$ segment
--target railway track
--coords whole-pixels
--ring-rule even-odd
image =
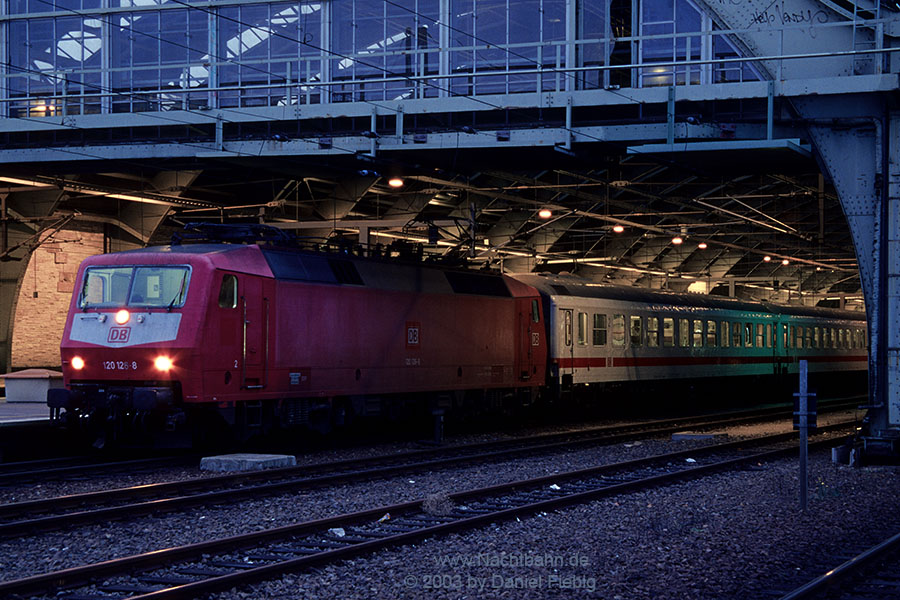
[[[683,419],[652,424],[605,427],[569,433],[547,434],[525,438],[471,444],[449,448],[414,451],[391,455],[212,477],[115,489],[0,505],[0,537],[18,536],[75,526],[178,510],[215,503],[231,502],[292,491],[359,482],[393,475],[572,449],[578,447],[612,444],[652,435],[667,435],[682,430],[688,422]],[[729,426],[771,418],[772,411],[704,421],[692,419],[688,423],[697,428],[711,428]]]
[[[126,460],[109,460],[101,461],[94,457],[81,456],[44,459],[0,464],[0,488],[36,481],[84,479],[102,474],[126,472],[132,473],[149,471],[163,467],[195,464],[198,460],[197,456],[176,455],[138,458]]]
[[[869,548],[863,549],[834,568],[783,596],[778,600],[806,600],[811,598],[837,600],[847,600],[864,598],[868,600],[893,600],[900,596],[900,533]]]
[[[101,599],[106,600],[128,597],[143,600],[192,597],[370,553],[383,549],[515,518],[523,518],[566,506],[699,477],[716,472],[784,457],[796,451],[795,434],[787,433],[699,448],[450,494],[442,510],[429,509],[426,499],[387,506],[231,537],[157,551],[0,583],[0,596],[50,594],[58,598]],[[832,446],[844,438],[835,434],[853,426],[847,423],[823,427],[810,448]]]

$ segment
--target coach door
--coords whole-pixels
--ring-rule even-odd
[[[269,300],[264,292],[264,286],[261,278],[250,276],[241,276],[241,283],[240,308],[242,316],[242,387],[246,389],[260,389],[266,386],[268,361],[269,319]]]
[[[559,337],[563,345],[560,355],[560,373],[563,385],[571,385],[573,380],[574,368],[573,318],[573,309],[560,309],[561,315],[561,319]]]
[[[540,344],[539,319],[539,305],[537,300],[529,299],[518,299],[517,304],[518,338],[517,350],[518,380],[525,381],[531,379],[535,369],[535,350]]]

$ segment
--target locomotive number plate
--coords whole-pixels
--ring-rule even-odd
[[[104,370],[113,371],[124,371],[137,370],[138,366],[136,361],[103,361],[103,366]]]

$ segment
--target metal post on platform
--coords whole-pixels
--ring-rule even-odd
[[[433,421],[433,442],[437,445],[443,444],[444,436],[444,419],[445,409],[436,409],[432,411]]]
[[[808,428],[809,424],[808,399],[808,389],[807,385],[808,375],[808,362],[804,360],[799,360],[799,392],[793,395],[798,396],[798,410],[794,413],[798,418],[799,440],[800,478],[800,505],[801,511],[806,511],[808,506]]]

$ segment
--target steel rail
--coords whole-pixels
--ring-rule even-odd
[[[213,503],[228,502],[298,490],[364,481],[404,473],[502,459],[534,453],[546,453],[581,446],[619,443],[636,437],[668,434],[679,431],[685,424],[679,419],[677,424],[648,428],[642,425],[604,427],[570,433],[546,434],[524,438],[472,444],[443,449],[422,450],[391,455],[212,477],[107,490],[0,505],[0,518],[8,521],[0,524],[0,538],[23,535],[86,524],[178,510]],[[743,415],[739,417],[694,423],[698,428],[718,427],[769,418],[768,412],[765,417]],[[90,509],[64,512],[85,507]],[[118,502],[123,504],[103,506]]]
[[[900,549],[900,532],[890,538],[870,548],[817,578],[783,596],[778,600],[798,600],[815,597],[825,588],[837,584],[848,577],[857,574],[873,562],[883,558],[890,553]]]
[[[262,580],[279,574],[437,535],[468,529],[496,521],[525,516],[599,498],[698,477],[748,463],[772,460],[796,452],[796,445],[747,454],[747,448],[764,444],[783,444],[794,440],[796,433],[786,433],[676,452],[449,494],[450,501],[468,501],[467,510],[457,509],[447,516],[432,516],[422,511],[424,499],[315,520],[252,533],[141,554],[0,583],[0,595],[47,593],[97,582],[100,578],[142,573],[141,577],[153,584],[168,584],[173,587],[151,591],[148,586],[126,586],[135,600],[190,598],[213,591]],[[148,578],[145,572],[172,564],[178,561],[206,561],[211,567],[183,569],[193,576],[207,576],[203,580],[185,582],[184,577],[167,574]],[[264,564],[228,560],[229,553],[250,548],[258,548],[257,559],[277,562]],[[718,452],[733,453],[723,460],[707,464],[690,463],[680,459],[713,455]],[[628,480],[627,472],[651,467],[659,464],[662,471]],[[812,442],[811,447],[826,447],[841,439],[833,437]],[[345,537],[329,535],[337,526],[349,530]],[[849,425],[842,424],[823,427],[820,431],[837,431]],[[259,547],[276,542],[287,543],[286,547]],[[303,536],[316,536],[310,541],[296,540]],[[282,561],[284,555],[299,555]],[[220,567],[233,572],[217,572]],[[478,508],[480,501],[487,508]]]
[[[136,467],[141,469],[160,466],[165,466],[170,463],[178,464],[196,461],[198,457],[182,456],[170,456],[166,457],[152,457],[119,461],[93,462],[62,466],[52,466],[57,461],[65,463],[75,461],[79,458],[47,459],[0,465],[0,483],[29,481],[54,477],[63,478],[67,476],[81,476],[93,473],[114,472],[131,469]],[[23,466],[25,470],[17,470],[16,465]],[[28,470],[29,463],[33,463],[34,469]],[[50,466],[41,467],[45,464]]]

